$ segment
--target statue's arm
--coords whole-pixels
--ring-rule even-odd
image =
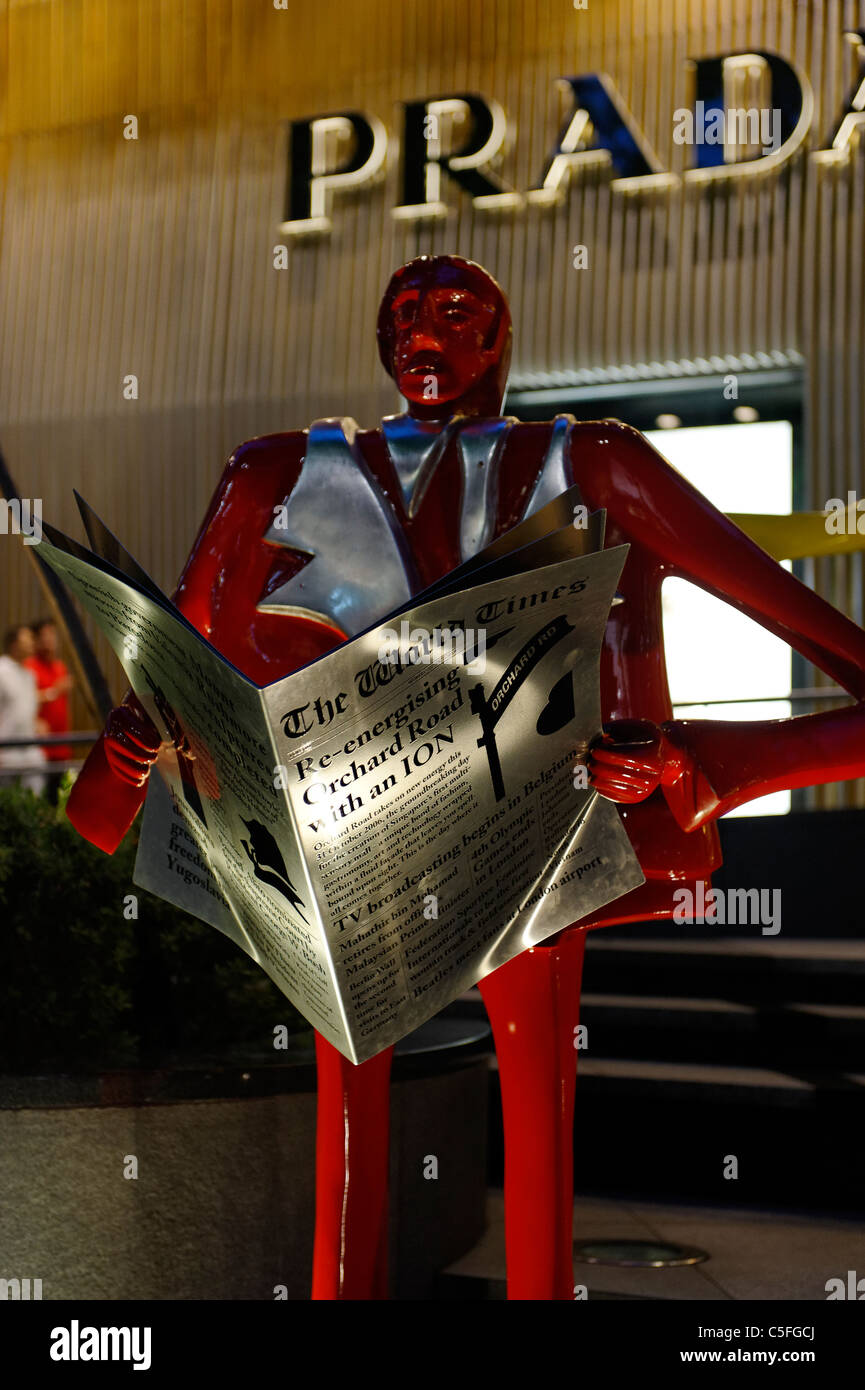
[[[660,784],[679,823],[689,830],[752,798],[774,791],[865,775],[865,632],[774,561],[673,469],[639,433],[619,424],[605,424],[598,445],[604,460],[592,471],[592,503],[603,506],[624,532],[656,555],[668,574],[687,579],[743,612],[800,652],[852,694],[858,702],[851,707],[783,720],[743,721],[671,720],[644,745],[598,748],[596,772],[600,784],[606,778],[616,800],[639,800]]]

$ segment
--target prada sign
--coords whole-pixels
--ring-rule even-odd
[[[807,77],[784,58],[766,51],[694,59],[688,62],[694,105],[671,112],[672,142],[690,146],[690,164],[681,175],[665,170],[612,80],[604,73],[558,79],[570,109],[534,186],[523,193],[506,185],[498,170],[510,133],[507,115],[496,101],[474,93],[452,94],[401,103],[399,201],[391,210],[392,217],[414,220],[446,217],[449,207],[446,196],[467,195],[477,209],[492,212],[559,205],[566,199],[569,185],[591,166],[609,168],[613,190],[627,194],[689,182],[749,177],[788,162],[800,151],[811,129],[815,107],[813,91]],[[334,200],[348,191],[368,188],[383,176],[395,139],[376,115],[348,109],[290,122],[285,218],[279,231],[288,236],[331,232]],[[865,33],[864,29],[845,35],[854,50],[860,76],[814,159],[845,160],[865,122]]]

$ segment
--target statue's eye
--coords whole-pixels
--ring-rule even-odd
[[[444,316],[449,322],[456,323],[463,323],[469,320],[470,315],[463,307],[458,304],[453,304],[445,307],[443,311]]]

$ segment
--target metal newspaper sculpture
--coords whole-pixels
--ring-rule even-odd
[[[193,624],[252,680],[265,685],[321,655],[469,557],[568,487],[577,484],[588,507],[607,509],[606,545],[631,544],[601,656],[601,696],[606,732],[586,759],[592,785],[617,803],[647,881],[601,911],[518,956],[479,982],[494,1034],[501,1080],[506,1146],[505,1198],[509,1298],[572,1299],[573,1122],[581,968],[587,930],[616,923],[673,916],[675,889],[708,880],[721,861],[716,817],[761,793],[865,774],[865,632],[792,577],[680,476],[637,431],[614,421],[521,423],[500,414],[511,352],[511,319],[503,291],[480,266],[452,256],[419,257],[393,274],[377,320],[380,358],[409,407],[370,431],[342,418],[246,442],[230,458],[181,577],[175,601]],[[317,1035],[318,1087],[317,1190],[313,1298],[386,1298],[389,1049],[357,1067]],[[671,574],[686,579],[731,604],[792,646],[856,697],[851,707],[776,721],[723,722],[673,719],[664,658],[660,585]],[[111,853],[143,802],[160,735],[132,695],[112,714],[68,801],[70,818],[82,834]]]

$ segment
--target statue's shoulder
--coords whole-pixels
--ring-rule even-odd
[[[301,429],[274,433],[253,437],[243,442],[234,449],[225,466],[226,473],[264,466],[276,459],[302,458],[309,433],[306,429]]]
[[[236,447],[225,464],[217,485],[216,496],[222,499],[228,492],[234,496],[266,493],[268,498],[273,491],[289,492],[300,471],[306,447],[307,430],[293,430],[250,438]]]
[[[657,458],[661,458],[648,439],[636,428],[617,419],[610,418],[595,420],[573,420],[570,431],[570,436],[574,444],[595,444],[600,448],[623,450],[637,454],[653,455]]]
[[[264,435],[248,439],[235,448],[225,464],[217,481],[199,536],[215,525],[241,527],[257,525],[261,515],[267,517],[277,502],[281,502],[292,489],[301,470],[306,441],[306,430],[297,430]]]
[[[619,479],[627,492],[630,488],[629,478],[655,479],[659,482],[674,479],[680,481],[680,476],[646,436],[634,427],[616,419],[602,419],[591,421],[575,421],[569,431],[570,455],[575,472],[594,458],[596,466],[607,472],[609,477]]]
[[[511,425],[509,440],[512,446],[527,445],[538,445],[551,442],[555,434],[573,447],[592,447],[625,450],[656,453],[649,441],[636,429],[616,419],[580,420],[567,413],[561,413],[552,418],[540,421],[528,421],[516,420]]]

